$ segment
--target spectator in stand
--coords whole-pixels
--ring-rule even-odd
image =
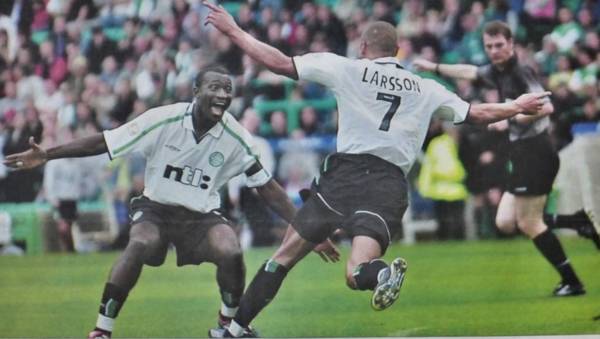
[[[116,43],[108,39],[105,35],[101,26],[94,26],[92,29],[92,37],[89,45],[85,54],[88,60],[89,71],[98,74],[101,72],[101,68],[102,62],[108,55],[117,55],[117,47]]]
[[[288,136],[287,117],[284,111],[274,111],[269,115],[270,129],[269,133],[265,136],[268,138],[284,138]]]
[[[7,202],[30,202],[34,201],[41,186],[42,182],[42,173],[40,169],[35,171],[10,171],[5,179],[4,194]],[[23,111],[17,111],[9,117],[5,117],[9,124],[7,136],[3,148],[3,154],[5,155],[23,151],[29,148],[28,139],[33,136],[38,142],[41,138],[41,132],[34,136],[33,132],[27,124],[27,120]]]
[[[50,34],[49,39],[53,44],[53,53],[56,58],[65,58],[67,55],[66,50],[69,39],[68,34],[66,28],[66,22],[64,16],[57,16],[53,18],[52,27],[52,31]]]
[[[52,42],[48,40],[45,41],[40,44],[40,62],[35,65],[35,74],[45,79],[51,79],[55,84],[57,86],[65,80],[68,74],[67,64],[63,56],[55,56],[54,51],[54,46]]]
[[[550,37],[557,45],[559,52],[564,53],[569,52],[575,44],[583,35],[583,30],[579,23],[574,20],[573,14],[569,8],[561,7],[558,12],[559,25],[555,27],[550,35]]]
[[[17,97],[17,92],[16,83],[12,81],[8,81],[4,83],[3,95],[0,99],[0,120],[9,112],[14,115],[18,111],[22,110],[24,107],[24,101]]]

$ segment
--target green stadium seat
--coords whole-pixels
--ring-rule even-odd
[[[41,31],[38,31],[32,32],[31,37],[31,42],[32,40],[35,44],[39,45],[43,42],[47,40],[49,35],[49,31],[45,30]]]

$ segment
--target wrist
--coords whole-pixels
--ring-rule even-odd
[[[440,64],[438,63],[436,63],[434,69],[435,74],[440,75],[441,75],[440,70]]]

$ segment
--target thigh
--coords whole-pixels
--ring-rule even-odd
[[[242,252],[240,244],[237,235],[232,226],[228,224],[221,223],[210,227],[201,241],[196,251],[201,252],[206,261],[216,263],[225,258],[241,254]]]
[[[130,232],[130,238],[129,243],[140,243],[144,245],[144,252],[145,264],[152,266],[160,266],[166,258],[168,246],[168,242],[162,234],[159,226],[149,221],[142,221],[132,225]]]
[[[239,247],[236,235],[232,227],[232,223],[227,219],[218,211],[212,211],[208,213],[203,213],[188,211],[177,217],[178,222],[173,224],[168,231],[170,240],[173,242],[177,251],[177,266],[192,264],[197,265],[205,261],[209,261],[213,262],[221,253],[214,252],[222,249]]]
[[[498,206],[496,217],[497,222],[498,226],[513,224],[513,228],[516,222],[515,199],[515,196],[511,193],[507,191],[503,193]]]
[[[324,196],[313,187],[310,196],[298,211],[292,223],[294,229],[294,233],[298,233],[303,238],[312,243],[317,244],[323,241],[337,228],[341,227],[344,220],[344,215],[331,207],[331,206]]]

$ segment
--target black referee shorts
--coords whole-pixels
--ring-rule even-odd
[[[319,243],[323,241],[337,228],[342,228],[352,237],[360,235],[368,236],[378,241],[381,247],[382,253],[386,251],[395,233],[400,230],[402,217],[408,205],[407,190],[407,182],[400,168],[387,161],[375,156],[367,154],[349,154],[337,153],[326,157],[321,168],[320,175],[312,184],[310,197],[299,210],[292,224],[298,233],[304,238],[314,243]]]
[[[509,156],[511,167],[509,182],[509,191],[513,194],[519,196],[533,196],[546,195],[550,193],[559,168],[559,158],[553,146],[547,133],[543,133],[534,137],[524,139],[511,142]]]

